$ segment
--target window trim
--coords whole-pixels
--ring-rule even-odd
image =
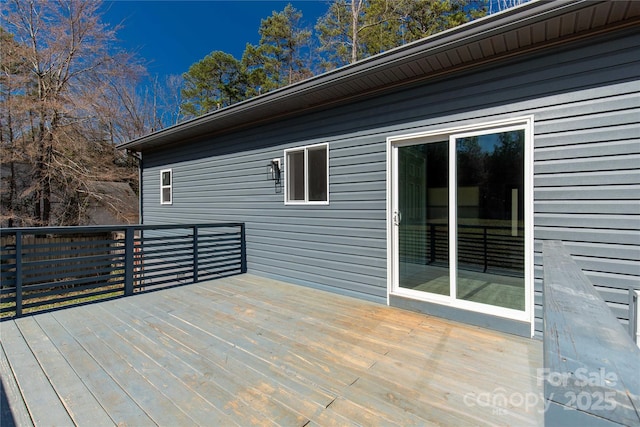
[[[284,205],[329,205],[330,194],[329,189],[329,172],[330,168],[329,161],[329,143],[319,143],[310,145],[286,149],[284,151]],[[326,200],[318,201],[309,201],[308,151],[319,147],[324,147],[326,152]],[[289,153],[300,152],[301,150],[304,154],[304,200],[289,200],[288,157]]]
[[[160,171],[160,205],[172,205],[173,201],[173,176],[172,169],[164,169]],[[170,185],[163,185],[163,175],[168,172],[169,173],[169,177]],[[162,190],[169,188],[170,199],[167,202],[164,198],[164,191]]]

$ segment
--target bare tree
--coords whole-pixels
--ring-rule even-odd
[[[87,182],[99,180],[115,180],[127,175],[120,170],[127,164],[113,146],[116,128],[126,126],[128,122],[119,120],[123,115],[123,101],[113,96],[120,87],[113,82],[121,82],[127,79],[135,80],[145,70],[135,65],[133,57],[125,52],[115,52],[115,30],[101,22],[100,2],[76,0],[12,0],[4,16],[7,31],[13,34],[15,43],[22,47],[25,66],[15,74],[22,79],[22,85],[12,92],[11,105],[19,104],[21,108],[13,108],[2,124],[3,135],[11,136],[11,141],[3,144],[3,148],[14,147],[17,136],[22,142],[19,152],[23,169],[28,168],[30,180],[20,196],[31,203],[29,211],[22,212],[23,222],[34,225],[71,224],[80,221],[86,201]]]
[[[180,106],[182,103],[181,90],[185,81],[181,75],[170,75],[165,77],[165,83],[161,90],[161,98],[162,102],[159,108],[162,113],[161,122],[166,125],[173,125],[177,124],[183,120],[180,110]]]
[[[27,75],[26,52],[24,46],[16,42],[12,35],[0,28],[0,158],[2,162],[0,170],[0,220],[11,228],[19,219],[21,199],[19,189],[26,187],[20,180],[23,149],[21,149],[26,136],[21,130],[25,128],[25,120],[27,116],[23,105],[20,101],[24,88],[28,86]]]

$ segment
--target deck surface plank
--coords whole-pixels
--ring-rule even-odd
[[[100,331],[99,336],[109,340],[109,346],[118,354],[131,355],[127,359],[133,368],[145,377],[147,381],[173,402],[181,402],[180,408],[187,413],[194,422],[201,425],[211,423],[218,425],[229,425],[233,420],[229,418],[216,406],[216,402],[210,402],[194,388],[192,383],[202,377],[202,373],[185,364],[183,359],[176,357],[171,357],[170,353],[162,349],[159,344],[152,341],[153,335],[149,329],[147,336],[135,329],[136,318],[126,317],[126,313],[118,312],[130,323],[124,323],[109,314],[114,310],[105,310],[101,306],[88,308],[96,311],[95,321],[89,325]],[[214,397],[220,390],[207,390]],[[109,339],[112,335],[114,339]]]
[[[264,318],[253,308],[243,303],[239,305],[237,300],[228,307],[213,306],[209,308],[199,307],[198,303],[204,299],[195,295],[191,295],[186,298],[192,302],[190,309],[180,313],[179,317],[184,321],[195,325],[199,318],[216,309],[216,318],[227,323],[230,327],[220,330],[216,330],[216,337],[226,343],[231,343],[255,357],[270,361],[273,365],[281,368],[286,365],[292,371],[300,370],[300,378],[312,377],[314,381],[325,385],[328,390],[332,390],[336,384],[338,387],[350,384],[355,378],[353,373],[337,364],[332,359],[328,358],[328,353],[322,353],[317,348],[304,346],[291,337],[286,337],[277,330],[276,319],[268,316]]]
[[[134,305],[122,307],[111,307],[108,311],[103,307],[99,307],[104,317],[102,319],[106,326],[112,329],[131,345],[135,346],[155,362],[161,366],[171,367],[171,371],[167,376],[174,376],[176,381],[187,387],[207,401],[202,407],[211,409],[210,421],[228,424],[238,424],[226,415],[240,415],[247,407],[229,408],[227,404],[230,393],[211,380],[212,372],[211,366],[207,361],[200,363],[201,355],[192,347],[182,346],[172,337],[163,333],[153,320],[146,312]]]
[[[304,399],[296,398],[287,405],[308,416],[316,413],[336,398],[334,388],[347,385],[338,378],[331,378],[327,371],[331,369],[330,364],[325,361],[314,360],[312,354],[301,356],[299,350],[291,349],[288,345],[269,340],[264,325],[255,327],[240,327],[238,318],[227,318],[228,325],[225,329],[215,328],[215,335],[211,335],[200,326],[199,319],[216,310],[216,306],[209,307],[209,311],[201,311],[196,305],[191,305],[188,311],[175,310],[172,316],[193,334],[201,336],[202,342],[211,344],[212,339],[219,342],[219,346],[227,347],[227,353],[216,357],[226,358],[230,355],[247,369],[257,369],[266,376],[265,380],[269,382],[269,391],[277,400],[290,401],[292,392]],[[219,311],[215,316],[218,321],[222,320]],[[324,363],[321,368],[317,363]],[[199,297],[196,301],[203,301]]]
[[[233,325],[233,331],[220,331],[225,339],[247,349],[254,354],[264,357],[276,358],[280,364],[287,363],[291,366],[303,367],[307,370],[299,375],[305,377],[314,373],[319,382],[323,378],[328,383],[332,384],[337,381],[340,386],[345,386],[352,383],[356,378],[352,369],[342,365],[343,361],[325,349],[323,345],[306,337],[307,333],[312,334],[311,330],[299,329],[302,333],[296,331],[297,319],[291,318],[289,324],[294,326],[289,336],[282,328],[286,328],[275,313],[262,313],[254,306],[250,306],[243,302],[242,304],[235,303],[230,306],[217,306],[216,317]],[[195,323],[200,315],[205,315],[206,310],[195,312],[200,308],[195,304],[189,312],[182,313],[182,317]],[[196,294],[188,297],[196,304],[203,299]],[[294,361],[299,362],[294,365]]]
[[[117,425],[203,425],[326,426],[371,425],[409,426],[450,425],[462,426],[489,425],[535,426],[542,424],[541,402],[533,406],[508,401],[511,395],[542,397],[542,387],[537,385],[536,368],[542,365],[542,343],[367,302],[246,274],[33,316],[15,321],[2,322],[2,346],[11,345],[7,360],[18,375],[18,387],[33,376],[45,381],[50,373],[50,391],[36,397],[33,390],[22,390],[29,410],[42,405],[67,414],[60,396],[77,396],[66,400],[76,425],[93,425],[88,408],[102,409]],[[507,400],[484,404],[478,396],[503,394]],[[86,413],[75,409],[80,399],[87,399]],[[49,425],[51,420],[33,417],[34,425]],[[15,361],[23,352],[33,360]],[[14,392],[9,398],[19,404]],[[83,390],[90,396],[79,397]]]
[[[295,408],[294,412],[302,414],[306,412],[315,413],[335,398],[321,390],[309,386],[279,367],[271,358],[261,354],[251,347],[251,343],[259,348],[262,342],[234,340],[238,335],[225,336],[218,328],[207,328],[209,319],[221,320],[216,316],[211,316],[211,310],[215,310],[215,306],[209,307],[209,312],[200,312],[191,304],[185,315],[181,310],[170,307],[171,298],[166,300],[158,295],[149,306],[143,308],[147,313],[161,315],[171,309],[170,316],[163,316],[163,322],[150,327],[165,330],[175,340],[189,347],[205,360],[196,361],[206,369],[215,371],[215,376],[210,380],[217,381],[235,397],[234,407],[242,403],[243,398],[253,404],[251,408],[245,408],[241,411],[261,410],[263,416],[274,416],[273,412],[279,406]],[[267,408],[255,404],[269,398],[276,402]],[[214,329],[217,333],[212,335]]]
[[[129,425],[142,426],[140,427],[156,425],[142,409],[118,384],[69,332],[55,319],[53,313],[45,313],[34,317],[40,326],[44,330],[79,376],[90,391],[96,398],[114,421],[118,425],[125,423]]]
[[[72,367],[60,352],[55,345],[41,328],[33,317],[20,318],[16,323],[24,336],[30,336],[29,345],[33,354],[71,417],[76,424],[81,420],[94,426],[113,426],[114,422]]]
[[[32,352],[30,347],[15,322],[2,322],[2,333],[3,347],[16,378],[17,382],[30,414],[32,420],[35,425],[73,425],[72,420],[67,411]],[[37,340],[41,338],[40,332],[26,338],[28,340]]]
[[[0,426],[13,426],[32,427],[33,423],[27,409],[21,394],[20,389],[17,383],[4,350],[2,337],[0,333]],[[0,332],[2,332],[2,327],[0,324]],[[12,407],[9,402],[13,403]]]
[[[90,312],[82,313],[84,307],[77,307],[77,309],[60,311],[56,313],[56,318],[67,331],[73,335],[76,340],[80,341],[85,349],[118,384],[149,416],[157,425],[193,425],[194,421],[185,411],[178,406],[180,402],[174,402],[164,394],[153,381],[155,377],[153,371],[135,367],[149,362],[139,359],[140,355],[136,352],[120,353],[113,348],[117,343],[117,338],[100,329],[96,329]]]
[[[152,312],[147,310],[151,307],[126,306],[110,310],[114,322],[128,320],[140,327],[139,333],[143,334],[154,343],[157,362],[172,366],[175,375],[190,386],[194,391],[207,399],[210,405],[220,409],[228,416],[228,420],[217,425],[237,424],[242,425],[259,423],[263,425],[276,425],[280,423],[290,423],[301,418],[290,411],[280,411],[278,417],[258,411],[256,402],[268,400],[270,390],[260,392],[258,384],[265,384],[269,377],[259,378],[248,369],[249,365],[235,363],[237,356],[218,350],[219,346],[211,343],[211,337],[200,339],[197,331],[190,331],[187,325],[176,325],[169,322],[160,323]],[[131,317],[128,313],[135,312],[145,314],[144,318]],[[276,401],[272,409],[279,405]],[[199,325],[205,329],[207,325]],[[158,314],[162,314],[161,307]]]

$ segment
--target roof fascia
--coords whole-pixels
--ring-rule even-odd
[[[119,145],[117,148],[138,151],[178,141],[181,135],[190,137],[195,130],[207,127],[222,119],[247,112],[253,109],[271,104],[283,102],[290,98],[300,96],[311,91],[320,91],[339,82],[357,79],[364,74],[369,74],[381,69],[391,68],[399,64],[413,61],[418,58],[451,49],[515,29],[524,27],[606,1],[581,0],[575,1],[547,1],[536,0],[450,29],[419,40],[308,79],[220,109]]]

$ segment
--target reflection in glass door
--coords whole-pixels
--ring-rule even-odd
[[[399,228],[398,232],[399,248],[399,286],[442,295],[450,295],[449,276],[449,244],[448,219],[449,215],[448,174],[448,141],[399,147],[398,152],[398,170],[399,176],[398,199]]]
[[[456,160],[456,256],[457,266],[456,297],[460,299],[524,311],[525,307],[524,274],[524,129],[503,132],[482,134],[455,138]]]
[[[416,295],[420,292],[458,303],[468,302],[484,304],[522,312],[526,310],[525,273],[525,126],[513,126],[496,130],[461,134],[448,134],[436,139],[418,140],[412,146],[405,141],[395,148],[394,223],[396,288]]]

